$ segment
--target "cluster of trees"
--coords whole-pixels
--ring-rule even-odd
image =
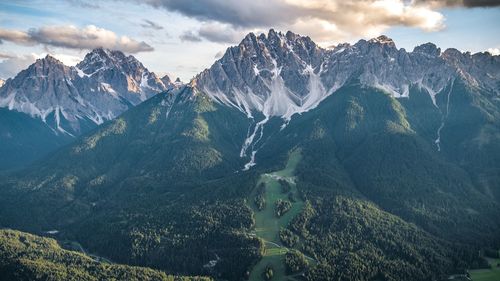
[[[122,214],[115,217],[98,217],[93,221],[88,221],[76,235],[78,240],[93,252],[105,253],[112,260],[130,264],[147,266],[181,274],[209,275],[229,280],[239,280],[244,278],[245,274],[261,258],[263,245],[261,240],[247,235],[254,224],[251,209],[241,200],[209,203],[178,202],[169,206],[161,206],[149,212],[138,214]],[[217,255],[218,260],[214,267],[204,267],[210,260],[215,260]]]
[[[256,192],[256,194],[254,199],[254,203],[258,210],[260,211],[264,209],[266,205],[265,194],[265,184],[266,183],[262,182],[258,185]]]
[[[275,201],[275,213],[277,217],[281,217],[282,216],[291,209],[292,205],[290,201],[279,199]]]
[[[288,229],[285,228],[281,228],[279,233],[280,241],[286,246],[291,248],[296,246],[299,241],[299,236],[294,233]]]
[[[293,274],[298,273],[304,271],[308,268],[309,264],[309,263],[306,257],[300,252],[296,250],[290,250],[292,251],[288,251],[285,255],[285,265],[289,274]]]
[[[12,230],[0,230],[0,279],[5,280],[14,280],[37,281],[35,280],[72,281],[82,280],[89,281],[107,280],[158,281],[208,281],[213,279],[206,277],[191,277],[168,275],[163,272],[147,268],[114,264],[110,264],[99,262],[88,256],[80,253],[62,249],[55,240],[21,232]]]
[[[495,259],[500,258],[500,252],[497,250],[489,248],[485,249],[484,250],[484,256],[486,257],[493,258]]]
[[[274,273],[273,269],[269,264],[265,269],[263,273],[262,274],[262,278],[263,276],[264,280],[270,280],[274,277]]]

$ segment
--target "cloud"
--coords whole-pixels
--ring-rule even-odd
[[[143,23],[141,25],[142,27],[156,30],[160,30],[164,29],[164,27],[150,20],[144,19],[143,18]]]
[[[39,54],[33,53],[26,55],[18,55],[6,53],[0,53],[0,79],[6,79],[14,77],[22,70],[26,69],[30,65],[36,61],[37,59],[45,57],[48,53],[41,53]],[[80,57],[67,54],[53,53],[49,54],[62,62],[66,65],[74,66],[83,59]]]
[[[70,66],[74,66],[82,60],[82,58],[80,57],[66,54],[50,53],[50,55],[54,57],[60,61],[64,64]],[[46,54],[43,54],[39,57],[45,57]]]
[[[204,22],[198,30],[194,31],[192,30],[186,31],[180,35],[181,41],[198,42],[205,40],[212,42],[221,43],[237,43],[244,37],[247,32],[246,30],[240,28],[236,29],[229,25],[216,22],[212,22],[208,23]]]
[[[225,53],[226,52],[222,50],[220,51],[219,51],[215,54],[214,59],[218,60],[218,59],[222,58]]]
[[[183,33],[182,33],[179,38],[182,40],[180,41],[195,42],[201,42],[202,40],[199,35],[196,34],[192,31],[187,31]]]
[[[84,8],[98,9],[101,7],[97,4],[92,2],[81,0],[65,0],[74,6]]]
[[[198,31],[199,37],[200,37],[212,42],[223,43],[235,43],[240,41],[244,36],[246,32],[240,29],[238,30],[233,29],[230,25],[214,22],[211,23],[207,23],[202,25],[202,26]]]
[[[4,59],[0,63],[0,78],[5,79],[11,78],[18,74],[22,70],[26,68],[36,60],[39,56],[32,54],[21,56],[17,56],[5,54],[1,54],[0,57]]]
[[[170,11],[178,12],[189,17],[195,18],[202,21],[216,21],[244,27],[267,25],[271,25],[277,22],[287,22],[289,17],[305,16],[305,11],[298,9],[284,1],[278,0],[227,1],[221,0],[146,0],[144,2],[153,6],[164,8]]]
[[[40,44],[46,46],[58,47],[72,49],[93,49],[98,47],[102,47],[111,49],[120,50],[127,53],[134,53],[152,51],[155,49],[143,41],[138,41],[125,36],[118,36],[113,32],[93,25],[89,25],[81,29],[71,25],[67,26],[46,26],[38,28],[32,28],[27,31],[11,30],[0,28],[0,41],[9,41],[17,44],[30,46]]]
[[[490,48],[486,51],[489,52],[491,55],[496,56],[500,55],[500,48]]]
[[[35,43],[26,32],[14,30],[9,30],[0,28],[0,43],[3,43],[3,41],[9,41],[14,42],[18,44],[25,45],[35,45]]]
[[[4,53],[0,53],[0,60],[5,59],[13,58],[15,56],[8,54]]]
[[[376,35],[393,26],[402,26],[418,28],[427,31],[436,31],[444,28],[444,17],[430,0],[358,0],[354,1],[340,0],[245,0],[235,1],[213,0],[145,0],[146,3],[155,7],[166,9],[200,21],[209,26],[204,26],[194,34],[201,38],[216,42],[234,42],[234,36],[244,30],[266,29],[271,27],[284,30],[300,30],[308,34],[317,34],[312,36],[316,40],[326,39],[328,41],[364,36]],[[216,32],[217,29],[232,30],[229,32]]]

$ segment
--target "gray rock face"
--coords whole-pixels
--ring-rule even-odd
[[[175,85],[159,78],[153,73],[148,71],[141,63],[132,56],[125,56],[122,52],[100,49],[94,50],[85,56],[84,60],[75,67],[66,66],[56,59],[50,56],[38,60],[26,69],[20,72],[15,78],[7,80],[5,85],[0,90],[0,106],[28,114],[33,117],[40,118],[46,123],[58,134],[78,135],[87,129],[112,119],[131,107],[136,105],[157,93],[171,88]]]
[[[325,90],[319,83],[319,78],[315,69],[319,70],[322,62],[327,52],[319,47],[308,37],[302,37],[289,32],[285,35],[271,30],[267,36],[263,34],[257,37],[252,33],[246,36],[238,46],[229,48],[223,57],[219,60],[209,69],[203,72],[195,78],[197,87],[210,95],[218,101],[236,107],[252,117],[252,110],[257,110],[268,116],[280,115],[288,119],[294,113],[316,104],[318,97],[325,95]]]
[[[237,108],[249,116],[256,111],[262,112],[266,117],[279,116],[288,121],[293,114],[307,111],[313,109],[325,98],[349,82],[359,82],[364,85],[381,89],[397,98],[408,97],[410,87],[417,86],[427,91],[436,105],[435,96],[455,79],[461,78],[472,86],[483,88],[498,95],[500,91],[500,56],[492,56],[487,53],[469,54],[450,49],[443,52],[431,42],[417,47],[411,52],[397,48],[394,41],[384,35],[367,41],[362,39],[354,45],[342,44],[330,49],[319,48],[311,39],[290,32],[283,34],[270,30],[268,34],[257,36],[251,33],[237,46],[229,48],[220,60],[195,78],[196,86],[217,101]]]

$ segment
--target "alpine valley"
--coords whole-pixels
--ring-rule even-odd
[[[42,58],[0,88],[2,168],[21,166],[40,158],[28,167],[0,175],[0,227],[14,229],[0,231],[0,275],[9,274],[23,280],[166,280],[172,278],[230,280],[410,280],[444,280],[451,276],[466,278],[467,271],[487,265],[486,257],[498,255],[500,239],[500,55],[463,53],[455,49],[442,50],[430,42],[409,51],[399,48],[386,36],[322,49],[308,37],[271,30],[266,34],[248,34],[239,45],[228,48],[222,57],[184,86],[151,73],[137,60],[120,52],[96,49],[75,67],[68,67],[51,57]]]

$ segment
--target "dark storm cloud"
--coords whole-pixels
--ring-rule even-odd
[[[149,0],[145,2],[153,6],[164,8],[170,11],[174,11],[193,18],[204,21],[216,21],[233,24],[234,26],[247,27],[273,25],[277,23],[284,23],[289,22],[298,17],[308,16],[309,9],[289,4],[283,1],[256,0],[248,1],[207,0]]]
[[[500,0],[464,0],[464,6],[469,7],[495,7],[500,6]]]

